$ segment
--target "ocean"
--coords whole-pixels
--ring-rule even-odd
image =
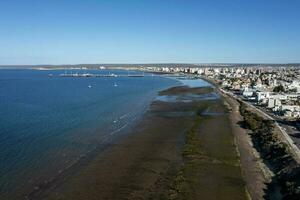
[[[39,185],[48,183],[80,161],[90,153],[102,146],[108,144],[120,135],[122,130],[127,128],[140,118],[147,109],[152,100],[156,97],[158,91],[181,83],[173,79],[155,76],[139,77],[73,78],[59,76],[65,70],[42,70],[20,69],[0,69],[0,199],[12,199],[22,197],[32,190],[38,190]],[[84,73],[111,74],[139,74],[140,72],[117,70],[85,70]],[[77,70],[72,70],[73,73],[83,71]]]

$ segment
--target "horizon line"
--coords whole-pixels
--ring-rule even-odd
[[[154,63],[151,62],[147,63],[82,63],[70,64],[66,63],[58,64],[0,64],[0,67],[4,67],[4,66],[8,67],[13,66],[31,66],[35,67],[42,66],[63,66],[70,65],[68,66],[85,65],[154,65],[173,64],[177,65],[180,64],[199,65],[235,65],[239,64],[252,65],[292,65],[290,64],[296,65],[300,65],[300,62],[286,62],[282,63],[278,62],[279,63],[258,62],[210,62],[212,63],[207,62],[199,63],[179,62],[156,62],[158,63],[152,62]]]

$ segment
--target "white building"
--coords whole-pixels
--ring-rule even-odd
[[[254,95],[256,91],[255,89],[250,89],[247,87],[246,86],[242,93],[243,96],[246,97],[250,97],[254,96]]]
[[[292,89],[296,89],[298,93],[299,91],[300,93],[300,82],[297,80],[293,80],[293,82],[291,84],[287,85],[287,88],[291,90]]]
[[[285,117],[292,118],[299,118],[300,116],[300,106],[296,105],[280,105],[282,106],[277,106],[272,110],[282,112]]]
[[[260,102],[269,97],[270,93],[268,92],[258,92],[256,93],[257,95],[257,101]]]
[[[281,100],[276,98],[268,98],[268,103],[267,107],[269,108],[273,108],[277,106],[281,106]]]

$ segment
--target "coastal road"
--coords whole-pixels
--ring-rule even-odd
[[[274,125],[279,129],[279,132],[284,140],[288,145],[289,148],[291,152],[294,156],[295,160],[300,164],[300,151],[298,147],[296,146],[294,142],[289,135],[284,129],[283,127],[279,125],[276,119],[275,119],[271,116],[260,109],[249,103],[242,100],[242,99],[235,95],[230,92],[220,89],[221,92],[230,96],[235,99],[237,99],[241,101],[247,105],[247,106],[255,111],[266,118],[270,120],[274,121]]]

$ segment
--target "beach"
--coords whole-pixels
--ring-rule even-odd
[[[224,96],[229,106],[232,110],[230,117],[232,128],[236,141],[237,148],[240,155],[240,158],[242,173],[245,179],[246,184],[249,194],[253,200],[264,199],[265,191],[267,187],[266,183],[271,180],[271,175],[260,157],[259,153],[254,149],[253,144],[250,137],[248,133],[250,131],[241,127],[241,123],[243,119],[239,112],[239,103],[235,100],[227,96]]]
[[[149,108],[140,122],[119,139],[80,168],[62,181],[38,193],[31,195],[29,199],[150,199],[247,199],[246,185],[241,171],[240,162],[230,122],[229,112],[224,103],[223,99],[218,96],[212,87],[192,88],[185,86],[180,86],[161,91],[157,99],[152,102]],[[189,129],[194,126],[194,120],[200,116],[200,122],[196,130],[197,140],[199,140],[200,156],[187,157],[183,155],[183,149],[187,144],[186,135]],[[183,181],[176,182],[179,173],[184,177]],[[174,188],[174,182],[181,190]]]

